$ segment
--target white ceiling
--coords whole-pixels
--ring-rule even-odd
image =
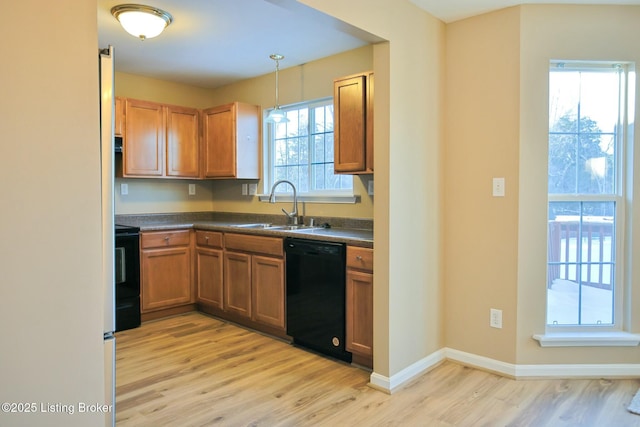
[[[124,0],[98,0],[98,26],[100,47],[114,46],[117,71],[143,75],[208,88],[214,88],[240,80],[273,72],[276,64],[268,56],[274,53],[283,54],[286,58],[279,63],[281,69],[301,64],[369,44],[380,39],[292,0],[141,0],[141,3],[162,9],[172,14],[174,21],[159,37],[142,41],[126,33],[109,11],[113,6],[128,2]]]
[[[447,23],[495,10],[517,5],[522,4],[586,4],[609,5],[640,5],[640,0],[409,0],[413,3]]]
[[[294,0],[140,0],[145,4],[165,10],[173,15],[174,21],[160,36],[143,42],[125,32],[109,12],[113,6],[128,2],[125,0],[98,0],[98,25],[100,46],[114,45],[117,70],[207,88],[214,88],[240,80],[273,72],[275,64],[268,56],[274,52],[286,57],[279,65],[283,69],[380,41],[377,37],[319,12]],[[409,0],[443,21],[448,22],[522,3],[636,4],[640,4],[639,0]]]

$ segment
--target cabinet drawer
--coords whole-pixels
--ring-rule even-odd
[[[220,232],[200,231],[196,231],[196,245],[204,247],[211,247],[222,248],[222,233]]]
[[[352,246],[347,246],[347,259],[346,261],[347,267],[354,268],[367,271],[373,271],[373,250],[368,248],[364,248]]]
[[[143,249],[176,246],[187,246],[190,242],[189,230],[178,230],[176,231],[145,232],[141,233],[141,248]]]
[[[248,252],[266,254],[281,257],[283,256],[283,243],[281,238],[277,238],[257,236],[238,234],[233,234],[225,233],[224,237],[225,249],[230,249]]]

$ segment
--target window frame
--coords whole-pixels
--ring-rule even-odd
[[[625,303],[631,284],[631,278],[626,267],[629,260],[629,244],[630,234],[626,224],[626,217],[631,206],[629,191],[627,184],[630,176],[632,160],[629,156],[633,133],[629,119],[635,108],[633,92],[636,83],[631,81],[631,76],[635,76],[634,64],[626,62],[610,62],[598,61],[590,62],[564,61],[549,61],[549,74],[561,64],[569,71],[603,71],[618,66],[623,74],[619,88],[620,112],[615,132],[616,155],[615,192],[603,194],[557,194],[549,193],[547,176],[547,202],[545,207],[548,211],[551,202],[615,202],[615,219],[614,224],[615,242],[614,257],[615,263],[613,289],[613,320],[612,324],[598,325],[591,324],[561,325],[549,324],[547,313],[549,302],[549,295],[547,290],[545,301],[545,335],[533,335],[542,346],[629,345],[638,345],[638,337],[624,332],[628,327],[629,309]],[[550,264],[549,254],[547,249],[546,262],[547,278],[549,274]],[[575,264],[578,269],[582,265],[582,261]],[[549,248],[549,238],[547,233],[547,248]],[[547,135],[551,135],[551,130],[547,129]]]
[[[263,192],[259,197],[259,201],[268,201],[268,196],[274,183],[275,147],[275,128],[276,124],[268,122],[266,118],[273,108],[264,110],[263,121],[263,164],[264,166],[262,176],[264,185]],[[297,188],[297,197],[299,201],[315,203],[355,203],[359,201],[359,196],[354,194],[354,183],[353,175],[339,174],[343,177],[349,177],[351,180],[351,189],[331,190],[319,190],[304,192]],[[284,112],[306,108],[310,110],[316,107],[329,105],[333,104],[333,97],[325,97],[292,104],[280,107]],[[291,187],[287,185],[280,185],[276,189],[277,202],[291,202],[293,198]],[[309,132],[309,139],[314,134]],[[311,166],[311,155],[308,162]]]

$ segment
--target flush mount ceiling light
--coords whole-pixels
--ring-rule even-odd
[[[279,54],[273,54],[269,57],[276,62],[275,77],[275,106],[270,112],[267,117],[267,121],[271,123],[285,123],[289,121],[286,117],[285,113],[280,107],[278,101],[278,84],[279,62],[280,60],[284,59],[284,56]]]
[[[116,6],[111,9],[111,13],[128,33],[143,40],[158,36],[172,22],[173,18],[171,14],[160,9],[151,6],[132,4],[125,4]]]

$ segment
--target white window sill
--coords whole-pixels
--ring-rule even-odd
[[[347,195],[343,194],[329,195],[297,195],[298,202],[313,203],[347,204],[359,203],[360,199],[360,195]],[[289,203],[293,202],[293,195],[276,195],[276,202]],[[269,194],[260,194],[258,195],[260,202],[269,202]]]
[[[630,347],[637,346],[640,342],[640,335],[623,332],[567,332],[563,333],[553,332],[555,333],[537,334],[533,335],[533,339],[537,340],[541,347]]]

